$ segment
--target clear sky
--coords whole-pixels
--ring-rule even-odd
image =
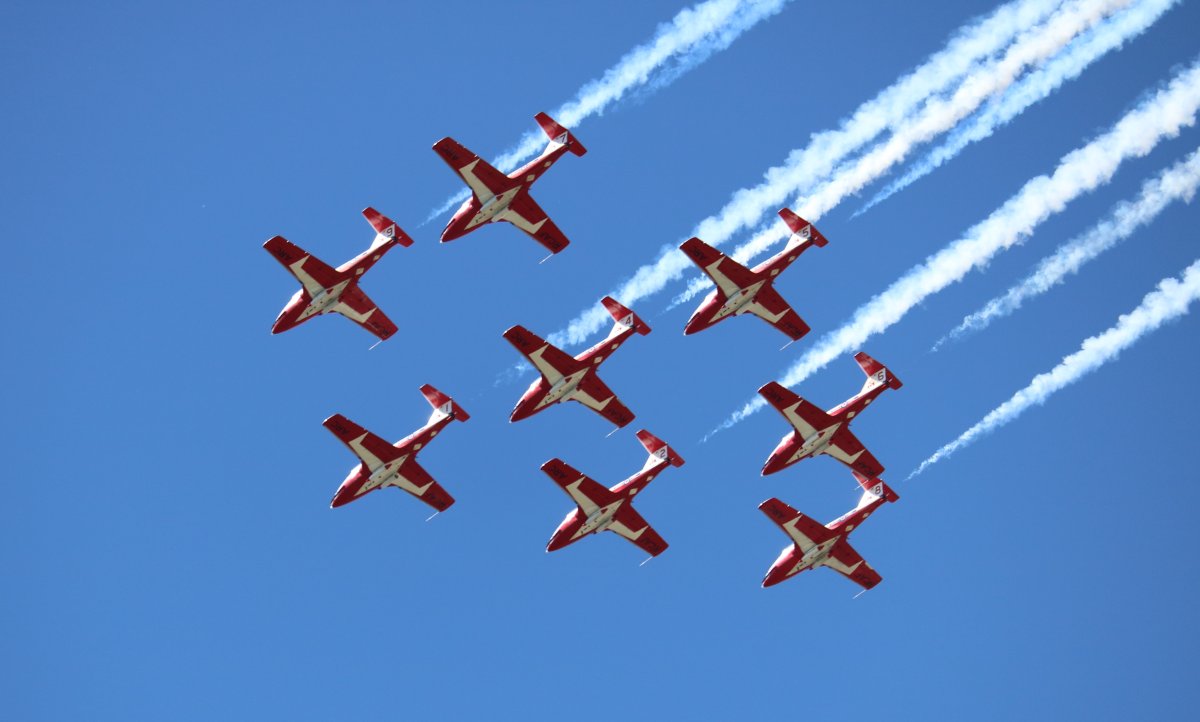
[[[928,352],[953,326],[1200,144],[1200,131],[1186,127],[1041,224],[1026,242],[932,297],[862,347],[904,380],[853,424],[900,495],[851,537],[885,581],[869,594],[827,569],[763,590],[759,582],[788,539],[755,507],[773,495],[825,522],[852,508],[859,495],[847,470],[825,456],[763,479],[758,470],[788,426],[770,408],[701,443],[702,437],[904,272],[967,231],[1068,153],[1104,131],[1200,53],[1200,5],[1187,1],[983,141],[856,219],[850,216],[908,167],[902,163],[821,216],[829,246],[806,253],[777,283],[814,332],[782,352],[783,335],[748,317],[684,338],[692,303],[665,310],[690,275],[633,306],[655,330],[626,344],[601,374],[638,417],[621,432],[575,403],[513,425],[506,418],[532,377],[511,373],[518,356],[500,334],[517,322],[544,336],[560,329],[784,159],[943,47],[958,28],[995,8],[994,2],[790,3],[672,82],[646,86],[575,128],[589,154],[565,158],[535,185],[534,196],[573,242],[554,259],[512,226],[492,225],[447,245],[436,242],[448,215],[421,222],[462,184],[429,147],[446,134],[486,157],[498,156],[534,127],[533,114],[559,107],[688,5],[674,2],[566,3],[17,3],[0,10],[0,230],[9,264],[3,422],[7,503],[0,529],[0,717],[25,720],[563,718],[1123,719],[1191,716],[1200,636],[1191,620],[1200,583],[1193,491],[1199,331],[1194,313],[1163,327],[1079,383],[907,482],[909,471],[1199,257],[1197,206],[1178,203],[1057,288],[981,333]],[[278,337],[268,331],[296,284],[260,245],[279,233],[335,266],[366,248],[372,233],[358,212],[372,204],[416,238],[371,269],[362,285],[401,328],[376,350],[371,335],[340,317],[319,318]],[[356,460],[320,423],[336,411],[395,441],[426,421],[423,382],[451,393],[472,416],[422,451],[421,462],[459,501],[427,524],[428,507],[393,489],[331,511],[328,500]],[[609,486],[642,466],[639,427],[666,439],[688,460],[638,495],[637,508],[672,546],[642,568],[643,552],[609,533],[548,555],[543,547],[572,504],[537,467],[555,455]],[[849,352],[793,389],[826,409],[857,392],[863,379]]]

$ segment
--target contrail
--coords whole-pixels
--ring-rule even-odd
[[[994,10],[989,16],[962,27],[941,50],[928,58],[924,63],[857,108],[837,129],[814,134],[806,147],[792,151],[784,163],[766,170],[763,181],[753,187],[736,190],[721,210],[697,223],[690,235],[700,236],[713,246],[720,245],[738,231],[753,225],[767,212],[779,208],[792,193],[827,175],[841,161],[875,138],[879,133],[903,120],[930,97],[937,96],[966,75],[974,65],[1008,46],[1024,29],[1036,25],[1060,7],[1060,0],[1015,0]],[[656,292],[694,266],[674,245],[663,245],[657,260],[638,269],[611,294],[629,306]],[[566,328],[548,337],[556,344],[579,344],[609,323],[604,310],[592,307],[580,313]]]
[[[944,343],[984,329],[995,319],[1013,314],[1028,299],[1042,294],[1087,263],[1152,221],[1172,202],[1179,200],[1190,203],[1200,182],[1200,148],[1190,155],[1143,184],[1140,195],[1134,200],[1121,203],[1114,208],[1110,215],[1083,234],[1063,245],[1052,255],[1043,260],[1030,275],[1000,296],[989,301],[982,309],[965,317],[959,325],[935,344],[931,350],[935,351]]]
[[[1179,0],[1144,0],[1091,30],[1044,66],[1023,79],[1001,98],[991,103],[966,126],[956,130],[945,143],[928,154],[901,178],[892,182],[855,213],[855,218],[957,156],[968,145],[990,137],[998,128],[1006,124],[1031,105],[1047,97],[1066,82],[1075,79],[1094,62],[1109,52],[1119,49],[1129,40],[1140,35],[1170,9],[1179,4]]]
[[[1016,195],[959,239],[918,265],[856,311],[850,321],[824,337],[785,373],[781,383],[788,386],[799,384],[832,360],[858,348],[866,339],[889,328],[920,302],[988,262],[994,255],[1025,240],[1041,222],[1062,210],[1071,200],[1108,182],[1125,159],[1147,155],[1163,138],[1176,136],[1183,127],[1193,125],[1200,102],[1200,61],[1194,63],[1120,119],[1109,131],[1063,157],[1052,175],[1032,178]],[[717,427],[727,428],[757,411],[765,403],[757,396]]]
[[[1017,392],[1013,397],[990,412],[980,421],[953,441],[942,447],[918,466],[907,478],[918,475],[931,465],[949,456],[982,436],[1016,419],[1029,407],[1045,403],[1051,395],[1117,357],[1120,352],[1136,343],[1140,338],[1188,311],[1190,304],[1200,296],[1200,259],[1185,269],[1180,279],[1168,278],[1160,282],[1156,290],[1145,296],[1141,304],[1129,314],[1121,316],[1116,324],[1103,333],[1084,340],[1079,350],[1065,358],[1051,371],[1036,376],[1027,387]]]
[[[814,223],[848,196],[857,192],[905,159],[913,148],[952,128],[961,120],[979,108],[984,101],[1007,90],[1025,70],[1055,55],[1081,33],[1115,11],[1127,6],[1131,0],[1079,0],[1053,16],[1043,25],[1022,34],[1001,58],[983,65],[967,76],[949,99],[931,99],[918,114],[907,119],[895,129],[891,137],[881,142],[864,155],[837,168],[831,177],[805,197],[797,198],[795,211],[801,216]],[[770,223],[732,253],[736,261],[745,262],[789,235],[780,224]],[[674,299],[673,306],[689,300],[710,285],[706,278],[697,275],[684,293]]]
[[[583,85],[574,98],[550,113],[563,125],[574,130],[587,118],[600,113],[635,89],[656,90],[663,88],[716,53],[725,49],[743,33],[761,21],[779,13],[790,0],[707,0],[679,12],[673,19],[658,26],[652,39],[630,51],[600,77]],[[542,150],[545,144],[544,134],[531,130],[514,146],[495,159],[494,165],[507,173]],[[469,198],[469,191],[464,190],[448,199],[428,215],[425,224]]]

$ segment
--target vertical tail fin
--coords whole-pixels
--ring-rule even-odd
[[[466,421],[471,417],[452,398],[441,392],[431,385],[425,384],[420,387],[421,392],[434,410],[434,415],[441,414],[447,415],[458,421]]]
[[[569,151],[577,156],[582,156],[587,152],[585,147],[565,128],[544,112],[539,112],[534,118],[551,141],[567,146]]]
[[[864,491],[864,496],[859,500],[858,508],[864,506],[874,498],[882,497],[889,502],[893,502],[897,501],[899,497],[882,479],[869,477],[852,469],[852,473]]]
[[[606,296],[601,300],[602,304],[619,326],[630,327],[634,329],[638,334],[645,335],[649,333],[652,329],[639,318],[636,314],[626,307],[621,304],[610,296]]]
[[[799,216],[786,207],[779,210],[778,214],[784,221],[793,234],[793,241],[798,238],[801,242],[809,240],[818,247],[824,247],[828,242],[825,236],[810,223]]]
[[[654,464],[664,461],[676,467],[682,466],[685,462],[670,446],[643,428],[636,435],[639,441],[651,456],[643,468],[647,468]]]
[[[377,233],[373,246],[378,246],[390,241],[394,241],[405,247],[413,245],[413,239],[398,226],[395,222],[372,207],[369,206],[363,209],[362,213]]]
[[[863,387],[863,391],[885,384],[894,390],[902,387],[902,382],[886,367],[862,351],[856,353],[854,358],[868,378]]]

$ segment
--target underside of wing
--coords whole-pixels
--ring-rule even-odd
[[[617,499],[616,495],[599,483],[593,480],[559,459],[553,459],[543,464],[541,468],[558,486],[564,490],[586,515],[590,515],[602,507],[614,503]]]
[[[275,236],[264,243],[264,248],[290,272],[294,275],[311,296],[315,296],[322,291],[337,284],[341,279],[341,275],[334,269],[281,236]]]
[[[568,245],[569,241],[562,232],[533,199],[526,193],[518,195],[511,203],[507,209],[496,217],[500,220],[507,221],[526,233],[552,253],[558,253]]]
[[[652,556],[656,556],[665,551],[668,545],[662,537],[631,507],[627,505],[619,510],[608,529],[631,542]]]
[[[826,453],[856,471],[870,478],[876,478],[883,472],[884,468],[880,463],[864,446],[846,426],[842,426],[834,434],[825,450]]]
[[[592,373],[583,379],[573,393],[570,398],[582,404],[595,411],[618,427],[624,427],[636,417],[603,382]]]
[[[755,315],[771,324],[795,341],[807,334],[810,328],[774,288],[769,285],[759,290],[752,302],[746,305],[746,311]]]
[[[882,579],[881,575],[872,568],[843,538],[836,544],[824,563],[832,569],[842,574],[865,589],[870,589],[879,583]]]
[[[323,425],[348,447],[356,456],[372,470],[403,456],[396,448],[381,438],[364,429],[340,414],[336,414],[324,420]]]
[[[358,324],[382,340],[389,338],[397,331],[397,327],[374,303],[369,297],[356,286],[352,286],[344,291],[339,300],[338,304],[334,306],[334,310]]]
[[[830,539],[834,535],[826,527],[815,520],[805,515],[776,498],[771,498],[759,505],[759,509],[788,535],[799,548],[805,550]]]
[[[446,137],[434,144],[433,149],[452,169],[460,175],[480,202],[485,203],[492,198],[511,189],[517,185],[514,181],[453,139]]]
[[[399,487],[439,511],[443,511],[453,504],[455,500],[448,492],[429,475],[427,471],[416,462],[415,457],[410,456],[399,468],[397,474],[400,479]]]
[[[802,437],[806,438],[836,423],[834,419],[814,405],[808,402],[777,382],[772,381],[759,389],[760,395],[782,415]]]
[[[503,335],[537,370],[547,381],[552,384],[581,369],[580,362],[523,327],[518,325],[511,327]]]
[[[697,238],[693,237],[680,246],[686,255],[711,278],[725,297],[731,296],[741,289],[751,286],[758,280],[754,273]]]

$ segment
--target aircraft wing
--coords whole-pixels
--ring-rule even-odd
[[[348,447],[369,469],[373,470],[387,463],[400,458],[404,454],[386,441],[361,427],[340,414],[336,414],[324,420],[323,425]]]
[[[281,236],[275,236],[264,243],[263,247],[297,278],[310,296],[314,296],[324,290],[337,284],[341,279],[340,274],[334,269]]]
[[[759,505],[759,509],[785,532],[802,551],[831,539],[834,534],[824,526],[813,519],[804,515],[777,498],[771,498]]]
[[[872,568],[843,538],[834,547],[824,562],[824,565],[842,574],[865,589],[870,589],[882,581],[881,575]]]
[[[698,238],[693,237],[681,245],[680,249],[713,280],[723,295],[728,298],[741,289],[751,286],[758,280],[755,274],[740,264],[721,253]]]
[[[768,403],[778,410],[805,439],[837,422],[822,410],[808,402],[777,382],[772,381],[760,388],[759,393]]]
[[[446,490],[431,477],[425,469],[418,464],[414,456],[410,456],[406,461],[402,463],[397,471],[400,481],[398,486],[438,511],[443,511],[453,504],[455,500]]]
[[[873,456],[846,426],[842,426],[833,435],[824,452],[856,471],[872,479],[877,477],[883,472],[884,468],[877,459]]]
[[[333,310],[355,322],[382,340],[389,338],[397,331],[397,327],[374,303],[369,297],[356,286],[351,286],[345,289]]]
[[[582,365],[572,357],[518,324],[505,331],[504,336],[538,371],[550,384],[555,383],[564,377],[580,370]]]
[[[504,211],[496,217],[512,224],[529,235],[553,254],[561,252],[570,242],[561,231],[534,200],[526,193],[517,196]]]
[[[626,505],[619,509],[608,529],[631,542],[651,555],[656,556],[665,551],[668,546],[667,542],[630,506]]]
[[[564,490],[586,515],[590,515],[600,508],[616,502],[619,498],[607,488],[583,474],[559,459],[555,458],[542,465],[541,469],[559,486]]]
[[[794,341],[799,339],[808,333],[810,328],[783,298],[772,286],[768,285],[759,290],[752,301],[745,306],[746,311],[755,315],[771,324],[784,333]]]
[[[604,383],[593,374],[583,378],[570,397],[588,407],[616,425],[619,429],[632,421],[636,417]]]
[[[460,175],[480,202],[485,203],[494,197],[514,188],[517,184],[500,171],[452,139],[447,137],[434,144],[433,149],[452,169]]]

